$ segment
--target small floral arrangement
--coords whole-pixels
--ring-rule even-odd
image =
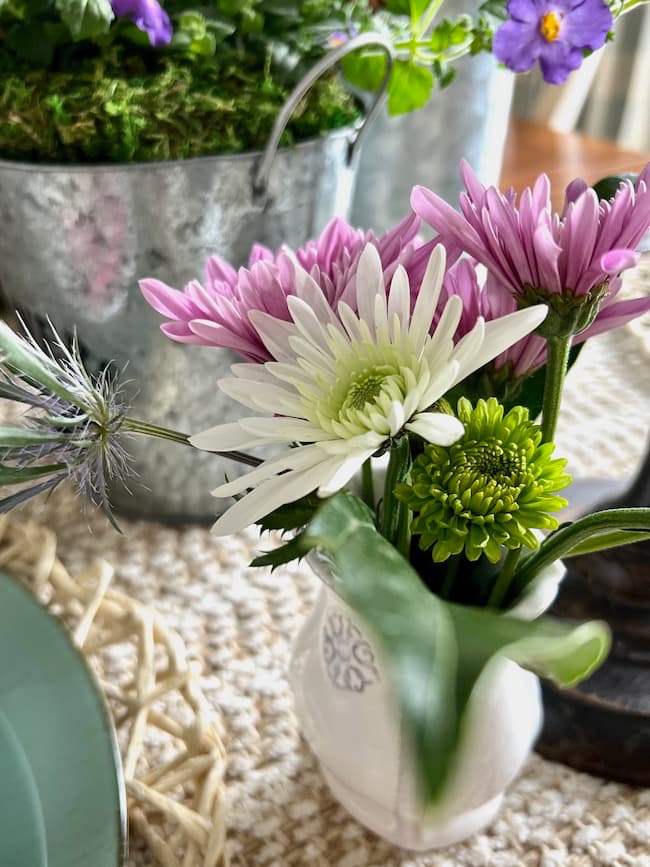
[[[313,552],[328,562],[342,598],[374,629],[394,677],[396,695],[415,751],[424,800],[434,801],[448,777],[470,692],[497,652],[566,686],[587,677],[605,658],[611,640],[605,623],[563,624],[542,616],[527,622],[513,613],[558,559],[650,538],[650,509],[604,510],[561,526],[557,514],[567,503],[561,494],[571,480],[553,442],[565,375],[586,340],[650,310],[650,298],[618,300],[622,272],[638,262],[637,246],[650,226],[650,164],[635,182],[623,180],[606,199],[578,180],[569,185],[562,214],[552,213],[549,180],[543,175],[520,195],[484,188],[465,164],[460,213],[425,188],[413,189],[413,213],[380,238],[334,219],[317,239],[296,250],[253,247],[248,266],[236,270],[217,256],[207,260],[205,282],[192,281],[182,292],[151,278],[141,281],[143,295],[165,320],[162,332],[178,342],[232,349],[243,358],[218,387],[250,411],[244,418],[189,436],[131,418],[120,396],[119,378],[106,373],[94,381],[85,370],[78,349],[56,340],[47,351],[1,324],[2,376],[0,396],[29,405],[25,426],[0,429],[0,483],[20,486],[0,503],[5,510],[72,477],[86,496],[108,509],[107,478],[129,474],[124,436],[159,436],[249,464],[251,471],[216,488],[215,497],[236,499],[216,521],[214,532],[227,535],[254,524],[284,533],[283,544],[260,555],[253,565],[274,567]],[[263,460],[248,453],[251,448],[285,445],[289,448]],[[423,220],[439,234],[428,243],[418,235]]]
[[[613,20],[646,0],[485,0],[474,15],[447,17],[441,0],[353,0],[298,0],[280,3],[275,0],[213,0],[199,5],[187,0],[1,0],[0,13],[0,157],[39,162],[111,162],[171,159],[256,149],[264,145],[278,111],[296,82],[326,51],[361,33],[379,33],[394,47],[395,61],[388,85],[388,111],[394,115],[418,109],[428,101],[435,86],[445,87],[453,80],[457,62],[465,56],[487,50],[514,72],[526,71],[539,61],[545,81],[560,84],[586,55],[601,48],[612,35]],[[284,140],[285,144],[354,122],[360,109],[345,82],[333,75],[317,83],[290,123]],[[361,91],[378,90],[386,74],[386,56],[369,48],[350,54],[341,64],[345,80]]]

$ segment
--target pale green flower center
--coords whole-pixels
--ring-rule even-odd
[[[327,431],[345,439],[372,431],[387,436],[391,433],[388,418],[394,403],[403,404],[407,395],[417,388],[424,387],[429,378],[429,372],[425,363],[403,348],[387,344],[374,344],[366,341],[352,344],[350,351],[337,358],[335,376],[316,376],[313,384],[307,386],[297,380],[294,385],[301,394],[306,417]]]
[[[501,485],[509,485],[518,484],[522,474],[526,469],[526,463],[525,456],[520,453],[518,449],[509,444],[504,447],[500,442],[493,440],[488,442],[468,443],[462,449],[462,458],[458,462],[477,473],[483,474]]]
[[[350,386],[342,408],[351,408],[357,410],[361,410],[365,408],[366,404],[374,402],[381,392],[384,381],[386,376],[372,372],[366,372],[355,377]]]

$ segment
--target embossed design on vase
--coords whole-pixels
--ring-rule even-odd
[[[375,656],[370,644],[364,637],[360,629],[346,616],[338,612],[331,612],[323,625],[322,638],[323,656],[329,677],[334,685],[341,689],[363,692],[370,685],[376,682],[379,676],[375,663]]]
[[[473,690],[465,712],[460,745],[450,777],[438,802],[426,811],[419,799],[417,777],[409,745],[394,699],[391,683],[374,636],[332,589],[335,584],[326,562],[313,555],[308,560],[323,582],[314,608],[296,637],[289,672],[297,714],[305,737],[320,763],[322,773],[336,799],[360,822],[395,845],[418,851],[455,844],[489,824],[499,811],[505,791],[521,770],[541,726],[542,713],[538,678],[499,654],[488,663]],[[368,644],[378,679],[359,690],[340,687],[330,673],[330,650],[325,651],[325,635],[333,635],[332,625],[345,634],[345,620],[350,621],[351,634]],[[560,561],[544,572],[510,614],[525,620],[537,618],[552,602],[565,568]],[[345,651],[352,659],[346,639]]]

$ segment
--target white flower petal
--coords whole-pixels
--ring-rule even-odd
[[[341,439],[337,440],[325,441],[319,444],[320,448],[326,453],[330,455],[340,455],[349,454],[355,452],[362,452],[369,449],[374,453],[378,448],[384,444],[386,437],[375,431],[370,431],[355,437],[350,438],[345,440]]]
[[[458,296],[452,296],[447,302],[434,332],[429,342],[424,347],[423,356],[431,369],[435,370],[448,361],[453,349],[453,339],[462,315],[463,309],[462,299]]]
[[[327,332],[324,325],[320,322],[313,309],[303,300],[295,296],[290,296],[287,300],[288,306],[296,327],[305,339],[310,342],[318,348],[327,346]]]
[[[389,323],[385,301],[378,295],[375,297],[375,304],[374,317],[375,327],[378,336],[383,335],[386,340],[389,335]]]
[[[338,315],[350,339],[356,341],[361,341],[361,333],[359,327],[359,322],[358,318],[349,306],[345,302],[341,301],[338,306]]]
[[[276,318],[260,310],[251,310],[248,315],[251,323],[258,333],[265,346],[275,360],[290,360],[294,357],[289,344],[289,337],[297,333],[295,326],[291,323]]]
[[[220,451],[225,452],[253,448],[266,443],[266,439],[258,435],[246,437],[239,421],[215,426],[192,435],[189,440],[193,447],[206,451]]]
[[[437,245],[430,256],[422,283],[416,301],[411,320],[411,325],[409,333],[418,352],[429,332],[439,298],[445,271],[446,254],[443,245]]]
[[[483,347],[485,336],[485,319],[479,315],[473,328],[462,337],[456,345],[452,354],[451,358],[459,364],[459,374],[472,365],[473,360]]]
[[[402,333],[408,332],[410,315],[410,289],[408,276],[403,266],[399,265],[392,278],[388,300],[388,316],[390,320],[395,315],[399,320]]]
[[[236,363],[231,366],[230,370],[237,378],[277,385],[277,382],[268,368],[267,364],[251,363]]]
[[[460,368],[458,362],[454,361],[439,369],[441,370],[430,381],[425,391],[423,392],[418,405],[418,410],[425,410],[444,395],[458,380],[458,372]]]
[[[310,493],[318,487],[326,474],[327,467],[326,462],[320,461],[308,469],[288,473],[268,480],[238,501],[221,516],[213,526],[213,532],[219,535],[226,535],[240,531],[281,506],[294,501]]]
[[[320,369],[328,368],[333,371],[335,368],[334,358],[328,352],[327,347],[319,347],[299,335],[290,337],[289,342],[292,350],[299,362],[301,358],[306,359],[313,363]]]
[[[333,461],[332,466],[333,471],[329,478],[322,482],[318,490],[318,495],[322,497],[327,497],[334,494],[347,484],[360,469],[367,459],[371,457],[373,450],[351,455],[343,460]]]
[[[239,424],[243,430],[269,441],[290,443],[295,442],[305,442],[312,443],[335,439],[333,435],[309,421],[287,417],[277,417],[269,418],[255,417],[240,420]]]
[[[226,394],[249,408],[275,413],[299,417],[304,417],[304,407],[296,393],[282,387],[279,383],[275,385],[240,379],[231,378],[219,381],[219,387]]]
[[[383,298],[385,303],[386,294],[381,261],[376,247],[371,244],[367,244],[361,254],[356,273],[356,294],[359,319],[374,330],[374,319],[375,299],[377,295]]]
[[[407,430],[414,432],[430,443],[445,446],[449,446],[456,442],[464,434],[464,428],[461,422],[453,416],[443,413],[431,413],[425,412],[417,415],[405,426]]]
[[[405,419],[405,415],[403,405],[397,401],[392,401],[389,412],[387,416],[391,436],[395,436],[401,429],[404,425]]]
[[[267,460],[262,464],[244,475],[223,484],[214,489],[211,493],[216,497],[229,497],[240,493],[265,481],[273,476],[284,477],[287,471],[293,471],[302,470],[324,460],[324,455],[317,445],[287,450],[281,457]]]
[[[537,328],[545,318],[548,308],[544,305],[536,305],[487,322],[485,324],[485,333],[482,345],[476,354],[470,359],[466,359],[459,371],[456,382],[460,382],[470,374],[482,367],[504,351]]]

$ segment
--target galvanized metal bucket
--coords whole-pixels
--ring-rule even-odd
[[[236,265],[244,263],[255,240],[276,249],[282,242],[298,246],[320,231],[331,217],[349,215],[359,145],[364,131],[381,106],[383,87],[362,123],[289,148],[277,148],[291,113],[315,81],[347,54],[363,46],[377,46],[387,54],[387,81],[393,57],[389,43],[368,33],[350,41],[325,56],[296,87],[279,114],[264,151],[166,162],[117,166],[45,166],[0,161],[0,280],[8,297],[34,327],[49,317],[60,332],[70,335],[75,327],[91,368],[97,369],[110,360],[126,365],[135,395],[132,415],[184,432],[194,432],[241,415],[245,410],[220,393],[216,384],[237,357],[224,350],[174,344],[160,333],[158,316],[148,307],[138,288],[137,279],[152,275],[176,287],[201,274],[206,257],[216,253]],[[208,493],[227,473],[234,478],[241,465],[161,441],[134,439],[130,444],[139,478],[127,491],[115,488],[112,499],[118,508],[140,516],[177,520],[205,520],[215,515],[219,505]]]
[[[484,184],[497,184],[500,174],[515,76],[510,71],[498,68],[495,58],[488,53],[463,58],[451,87],[443,90],[436,88],[427,104],[417,111],[394,117],[382,111],[366,139],[359,164],[351,220],[353,224],[382,231],[395,224],[408,210],[411,189],[416,184],[427,186],[451,203],[456,204],[462,188],[459,172],[460,157],[468,160]],[[446,0],[445,15],[452,19],[464,13],[477,16],[478,0]]]

